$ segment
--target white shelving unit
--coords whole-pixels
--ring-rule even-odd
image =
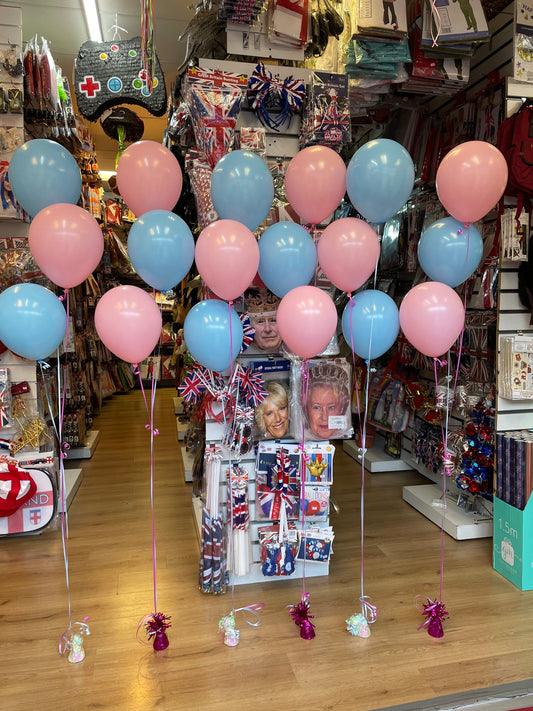
[[[58,492],[58,507],[59,511],[64,512],[69,509],[72,502],[83,480],[83,474],[82,469],[78,468],[68,469],[64,470],[65,480],[65,499],[66,509],[62,507],[61,492]]]
[[[435,484],[403,487],[403,499],[435,524],[443,527],[444,531],[457,540],[462,540],[492,537],[492,517],[488,514],[484,517],[479,514],[465,511],[446,496],[444,510],[442,504],[441,488]]]
[[[184,478],[186,483],[191,483],[193,479],[193,473],[194,457],[187,451],[185,446],[181,446],[181,452],[184,474]]]
[[[87,434],[85,443],[77,447],[68,450],[68,458],[72,460],[83,459],[90,459],[92,456],[99,441],[99,430],[90,430]]]
[[[375,435],[372,447],[365,452],[365,470],[374,473],[398,471],[404,471],[412,469],[411,465],[406,462],[402,459],[393,458],[384,451],[384,443],[381,437]],[[344,440],[343,445],[343,450],[350,456],[361,464],[362,461],[358,443],[354,440]]]

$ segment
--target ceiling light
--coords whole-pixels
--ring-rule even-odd
[[[90,39],[96,42],[102,42],[103,39],[100,21],[98,11],[96,4],[96,0],[82,0],[85,17]]]

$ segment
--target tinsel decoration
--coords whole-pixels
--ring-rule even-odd
[[[426,617],[425,622],[417,628],[419,629],[426,628],[429,635],[435,638],[442,638],[444,634],[442,623],[449,614],[446,610],[443,601],[432,601],[429,597],[423,604],[422,614]]]
[[[466,424],[460,473],[456,480],[457,486],[462,490],[488,498],[492,498],[492,490],[494,451],[494,410],[490,407],[486,409],[484,403],[479,403],[476,408],[472,411],[470,421]]]
[[[307,593],[302,595],[302,599],[297,605],[291,606],[289,612],[295,623],[300,629],[300,635],[303,639],[312,640],[315,636],[314,624],[310,621],[315,617],[309,613],[309,593]]]
[[[171,617],[158,612],[150,616],[145,623],[145,630],[148,637],[149,641],[153,641],[153,647],[155,651],[160,651],[166,649],[169,645],[169,641],[165,631],[172,626],[169,621]]]
[[[235,628],[235,618],[233,610],[232,612],[222,618],[219,622],[219,631],[223,633],[223,640],[224,644],[230,647],[238,646],[239,642],[240,631]]]
[[[352,614],[352,616],[346,620],[347,626],[347,630],[354,636],[358,636],[363,638],[367,638],[371,635],[370,630],[368,623],[366,619],[362,613]]]

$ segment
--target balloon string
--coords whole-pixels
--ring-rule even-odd
[[[154,438],[159,432],[154,426],[154,414],[155,398],[157,386],[157,378],[154,366],[152,369],[151,392],[150,415],[150,463],[151,467],[150,486],[152,521],[152,542],[153,564],[153,584],[154,606],[154,613],[158,612],[157,591],[157,569],[156,546],[155,516],[154,485],[155,463]]]
[[[431,12],[432,16],[431,27],[431,34],[433,42],[432,47],[438,46],[438,39],[441,33],[442,29],[442,23],[440,15],[438,10],[436,4],[435,0],[431,0]]]
[[[316,224],[313,225],[314,231],[314,239],[315,249],[318,245],[318,232]],[[318,265],[317,265],[314,272],[314,279],[313,284],[316,288],[317,282],[317,277]]]
[[[306,595],[306,560],[307,538],[306,523],[305,500],[305,489],[306,467],[307,456],[305,452],[305,422],[302,418],[302,441],[300,446],[301,452],[301,460],[302,464],[301,469],[302,474],[301,479],[301,500],[302,522],[302,531],[304,536],[303,551],[304,551],[302,565],[302,601]],[[302,399],[303,411],[307,412],[309,373],[309,360],[306,358],[301,366],[302,382]]]

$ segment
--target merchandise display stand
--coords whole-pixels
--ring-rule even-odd
[[[245,576],[234,576],[234,584],[236,585],[293,579],[302,579],[304,571],[302,561],[295,560],[295,572],[289,576],[278,575],[266,576],[262,573],[262,563],[260,559],[260,546],[258,538],[258,527],[272,525],[272,520],[258,517],[256,509],[255,469],[256,459],[256,454],[252,451],[248,455],[242,456],[238,459],[232,455],[231,459],[232,463],[237,461],[249,474],[248,487],[250,518],[249,526],[251,532],[252,554],[252,563],[250,572]],[[227,506],[227,495],[228,491],[226,474],[230,459],[229,449],[220,444],[224,434],[224,425],[213,421],[206,421],[206,443],[218,443],[222,449],[220,492],[220,499],[224,513],[224,519],[228,521]],[[329,563],[315,563],[307,561],[305,565],[305,577],[317,577],[329,575]],[[202,515],[202,501],[200,497],[193,497],[193,511],[197,531],[200,538]],[[321,525],[329,526],[329,515],[320,521]]]
[[[190,454],[187,450],[185,446],[181,446],[181,454],[183,466],[184,475],[184,479],[186,483],[192,483],[193,478],[193,474],[194,456]]]

